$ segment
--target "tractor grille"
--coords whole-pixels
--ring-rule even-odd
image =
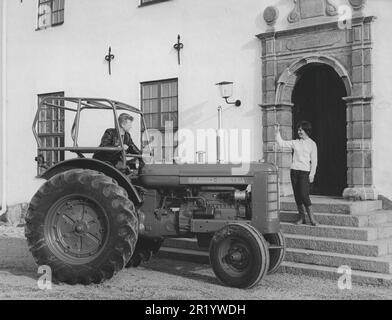
[[[279,203],[279,189],[278,176],[276,173],[270,174],[272,173],[268,174],[267,187],[268,198],[267,204],[268,216],[268,220],[278,219]]]

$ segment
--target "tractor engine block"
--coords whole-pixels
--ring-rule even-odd
[[[169,193],[162,193],[158,195],[158,191],[150,191],[150,199],[161,199],[155,203],[156,207],[152,210],[154,213],[154,219],[147,219],[145,222],[145,232],[150,236],[150,231],[156,232],[157,228],[167,236],[178,236],[187,237],[191,236],[191,219],[225,220],[250,219],[251,215],[251,211],[250,200],[251,196],[249,192],[231,187],[224,187],[220,188],[212,187],[201,187],[196,190],[186,190],[186,192],[173,191]],[[151,200],[145,201],[151,205]]]

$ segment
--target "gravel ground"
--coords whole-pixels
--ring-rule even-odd
[[[277,274],[264,278],[258,286],[250,290],[243,290],[228,288],[219,284],[210,267],[205,265],[154,258],[150,261],[137,268],[125,269],[119,273],[110,280],[98,285],[85,286],[53,285],[51,290],[42,291],[38,288],[37,281],[40,275],[36,273],[38,269],[28,250],[23,228],[8,227],[0,224],[0,299],[104,299],[157,300],[165,299],[172,300],[186,300],[184,299],[209,300],[215,299],[222,300],[241,300],[245,299],[254,300],[304,300],[308,299],[325,300],[335,299],[340,300],[355,299],[375,300],[392,299],[392,290],[389,288],[354,285],[352,290],[340,291],[335,281],[305,276],[286,274]]]

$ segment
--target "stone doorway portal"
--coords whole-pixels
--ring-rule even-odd
[[[334,181],[330,187],[325,179],[319,185],[328,189],[319,191],[323,194],[334,194],[355,200],[375,200],[378,196],[373,183],[372,150],[373,125],[372,112],[372,24],[375,17],[363,17],[362,6],[355,1],[349,1],[355,11],[349,28],[343,27],[337,22],[337,12],[328,0],[309,1],[295,0],[295,8],[289,16],[287,29],[276,31],[274,25],[278,16],[278,10],[273,7],[266,8],[264,15],[265,21],[270,27],[267,32],[257,35],[261,42],[262,76],[262,91],[263,147],[264,161],[276,164],[280,170],[280,191],[282,196],[293,195],[290,181],[291,151],[278,148],[274,137],[274,126],[277,121],[281,126],[282,137],[287,140],[293,139],[293,125],[296,120],[296,105],[294,100],[299,99],[294,92],[296,85],[302,81],[304,72],[316,66],[329,69],[339,79],[334,82],[344,85],[345,92],[341,94],[346,104],[346,122],[345,127],[346,135],[339,133],[339,144],[346,144],[346,171],[344,175],[344,160],[335,160],[342,164],[340,177],[346,181]],[[343,121],[344,116],[337,113],[334,117]],[[306,106],[301,109],[309,113],[310,109]],[[326,177],[328,170],[320,170]],[[344,154],[342,146],[338,155]],[[342,123],[338,126],[342,130]]]
[[[310,122],[313,128],[311,137],[316,143],[318,147],[318,167],[313,185],[311,189],[311,194],[316,195],[337,196],[341,196],[344,190],[347,186],[347,145],[346,122],[346,103],[343,99],[347,94],[344,84],[339,76],[331,66],[320,64],[309,64],[302,68],[298,73],[298,79],[293,91],[292,98],[293,107],[292,112],[293,122],[293,139],[298,139],[297,135],[296,124],[300,121],[305,120]]]

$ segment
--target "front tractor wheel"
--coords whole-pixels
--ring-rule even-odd
[[[132,256],[138,236],[138,220],[134,205],[128,198],[126,191],[111,178],[101,173],[90,170],[74,169],[56,175],[49,180],[40,188],[31,201],[26,219],[26,226],[25,233],[30,250],[38,265],[47,265],[51,267],[53,276],[56,280],[70,284],[83,284],[98,283],[110,278],[125,266]]]
[[[269,250],[270,264],[268,272],[268,276],[269,275],[276,273],[284,259],[285,255],[286,248],[285,239],[282,232],[278,232],[278,233],[269,234],[265,234],[263,235],[269,246]]]
[[[210,250],[210,260],[214,272],[218,279],[226,285],[238,288],[250,288],[256,285],[267,273],[269,266],[269,261],[268,246],[263,237],[256,229],[249,225],[245,224],[230,224],[216,232],[211,241]]]

